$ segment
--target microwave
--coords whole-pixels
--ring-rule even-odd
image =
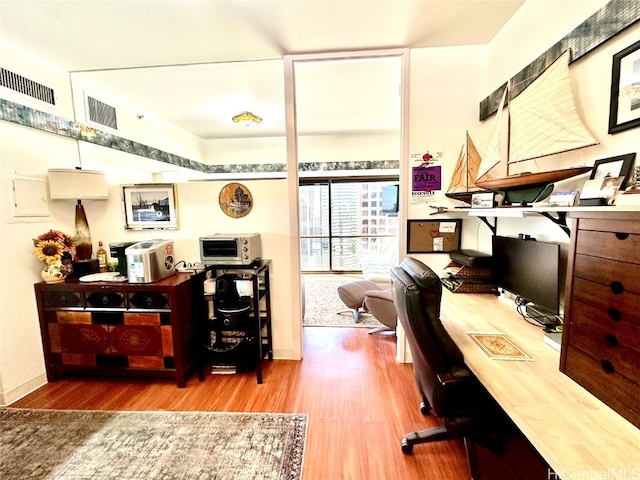
[[[219,233],[199,238],[200,248],[200,262],[204,265],[250,265],[260,260],[262,256],[261,247],[261,239],[259,233],[244,234],[234,234]]]

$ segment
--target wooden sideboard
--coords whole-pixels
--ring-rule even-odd
[[[179,273],[160,281],[147,284],[132,284],[125,282],[80,282],[76,279],[57,284],[37,283],[35,289],[47,374],[50,382],[64,374],[117,375],[174,378],[178,387],[185,387],[188,374],[196,368],[197,348],[194,344],[195,321],[202,315],[195,310],[201,308],[202,278],[184,273]]]
[[[565,319],[560,369],[582,386],[640,429],[640,213],[603,212],[581,212],[570,215],[574,220],[571,232],[565,300]]]

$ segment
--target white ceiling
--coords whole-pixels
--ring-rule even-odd
[[[0,0],[0,37],[139,106],[142,113],[154,114],[202,138],[221,138],[284,135],[284,88],[283,55],[382,49],[487,44],[525,0],[190,0]],[[389,131],[397,120],[397,97],[399,77],[397,63],[373,62],[352,65],[332,64],[296,70],[298,111],[305,113],[298,126],[299,132],[306,134],[335,133],[347,131]],[[263,123],[255,127],[235,126],[229,117],[247,109],[263,118]],[[360,115],[353,119],[347,111]]]

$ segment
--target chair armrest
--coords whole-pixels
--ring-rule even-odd
[[[392,296],[391,289],[386,289],[382,290],[369,290],[364,293],[365,297],[370,297],[388,301],[393,303],[393,298]]]
[[[437,379],[442,386],[454,385],[473,380],[474,377],[470,375],[460,376],[455,376],[449,372],[445,372],[447,373],[436,374]]]

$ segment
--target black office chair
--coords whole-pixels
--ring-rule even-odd
[[[401,443],[403,453],[410,454],[416,444],[463,438],[473,480],[481,479],[475,447],[475,441],[498,454],[503,453],[500,438],[494,436],[495,431],[500,429],[501,415],[492,398],[464,363],[463,355],[447,333],[440,320],[440,311],[442,287],[439,277],[428,267],[416,259],[407,258],[398,266],[392,267],[391,272],[393,300],[411,350],[415,380],[423,401],[420,406],[422,413],[426,415],[431,409],[442,422],[441,426],[407,434]]]

